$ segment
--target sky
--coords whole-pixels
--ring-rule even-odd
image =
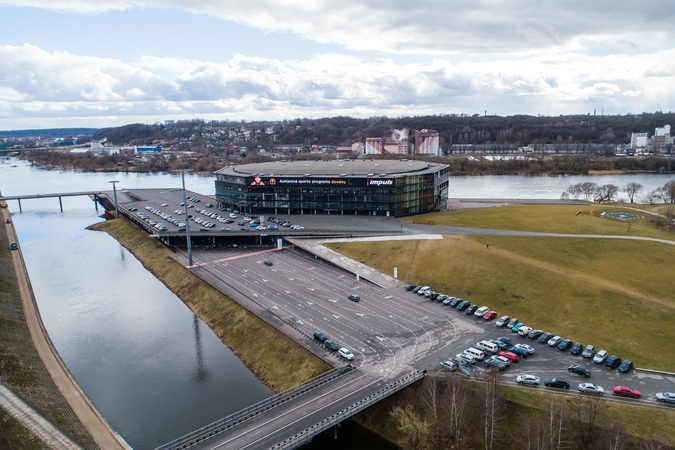
[[[675,110],[675,2],[671,0],[419,0],[244,0],[0,0],[0,130],[72,127],[104,127],[197,118],[208,120],[272,120],[343,115],[357,117],[441,114],[551,115],[570,114],[629,114]]]

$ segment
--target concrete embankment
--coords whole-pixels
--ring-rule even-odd
[[[61,359],[49,337],[43,324],[20,249],[11,251],[3,260],[8,263],[1,269],[13,272],[11,279],[16,286],[2,286],[8,289],[13,288],[16,292],[17,304],[3,305],[3,314],[9,311],[14,313],[0,318],[5,326],[3,332],[13,333],[11,341],[2,341],[2,366],[6,384],[39,412],[68,434],[77,442],[85,448],[130,449],[120,436],[116,434],[83,391]],[[9,247],[8,242],[18,242],[17,236],[10,218],[9,210],[2,208],[3,236],[3,250],[8,251]],[[23,332],[26,336],[21,343],[18,333]],[[22,348],[14,348],[20,344]],[[27,344],[32,340],[32,345]]]
[[[276,392],[283,391],[324,372],[331,368],[328,364],[276,329],[170,258],[172,251],[161,243],[154,239],[124,218],[94,224],[89,228],[107,232],[133,253],[141,263],[173,292],[199,317],[215,332],[224,344],[230,348],[259,379]]]

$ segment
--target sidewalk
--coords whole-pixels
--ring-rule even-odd
[[[20,251],[12,251],[12,256],[25,317],[25,321],[36,349],[43,363],[57,387],[83,425],[101,448],[108,450],[131,450],[131,448],[109,425],[80,387],[61,359],[53,345],[44,327],[30,283],[26,267]],[[8,208],[1,208],[1,219],[6,228],[9,240],[18,243],[18,239],[12,223],[6,224],[6,219],[11,217]]]

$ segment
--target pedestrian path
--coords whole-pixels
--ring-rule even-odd
[[[82,450],[82,448],[42,416],[4,385],[0,385],[0,405],[9,415],[20,423],[36,437],[45,444],[51,448],[59,450]]]

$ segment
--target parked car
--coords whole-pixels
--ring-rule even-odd
[[[528,354],[527,350],[523,349],[525,348],[516,347],[512,347],[508,349],[509,352],[514,353],[517,355],[522,358],[527,358]]]
[[[583,351],[582,353],[582,357],[587,358],[591,358],[594,356],[595,352],[595,347],[592,345],[587,345]]]
[[[457,305],[456,308],[457,310],[462,311],[469,307],[470,306],[470,302],[468,301],[463,301]]]
[[[483,364],[488,367],[494,367],[501,371],[507,368],[506,364],[499,360],[494,358],[490,358],[490,359],[484,361]]]
[[[550,387],[565,389],[569,389],[570,385],[569,381],[563,378],[553,378],[549,379],[546,379],[545,384],[545,386]]]
[[[509,320],[506,325],[507,328],[512,329],[517,323],[518,325],[518,319],[514,317]]]
[[[619,372],[623,373],[627,373],[631,370],[633,369],[633,364],[631,360],[624,360],[618,368]]]
[[[506,337],[500,337],[497,339],[503,342],[508,345],[512,345],[512,342],[510,338]]]
[[[18,250],[18,247],[16,242],[12,242],[10,245],[10,250]]]
[[[613,394],[615,395],[635,398],[639,398],[641,397],[641,393],[638,389],[633,389],[627,386],[614,386],[613,389]]]
[[[511,365],[512,361],[504,357],[497,355],[492,357],[495,359],[503,362],[507,367]]]
[[[553,336],[555,337],[550,338],[548,342],[547,343],[549,346],[554,347],[558,345],[562,340],[562,337],[558,336]]]
[[[497,313],[494,311],[489,311],[483,315],[483,319],[487,321],[491,320],[497,317]]]
[[[518,355],[512,352],[506,351],[508,352],[500,351],[499,354],[499,356],[503,357],[509,360],[514,362],[518,362],[520,360],[519,359]]]
[[[549,341],[553,336],[553,334],[551,333],[546,332],[544,333],[543,333],[539,336],[538,341],[540,343],[545,343]]]
[[[424,286],[415,286],[417,287],[413,288],[412,292],[414,293],[418,293],[423,287]]]
[[[604,363],[607,358],[608,354],[607,350],[602,350],[595,354],[593,358],[593,362],[599,364],[600,364]]]
[[[406,290],[408,291],[412,291],[413,289],[417,287],[417,286],[413,284],[409,284],[411,285],[406,286]]]
[[[516,381],[520,384],[538,385],[540,384],[540,380],[537,376],[530,374],[523,374],[518,376],[517,375]]]
[[[443,305],[447,306],[451,305],[451,303],[457,299],[453,297],[446,297],[442,302]]]
[[[344,348],[340,348],[338,352],[341,357],[349,361],[352,361],[354,358],[354,356],[352,352],[346,348],[342,347]]]
[[[536,350],[532,347],[526,344],[519,343],[514,345],[516,346],[514,347],[521,348],[522,348],[528,352],[528,354],[533,354],[535,351]]]
[[[268,266],[272,266],[273,265],[272,261],[268,260],[265,260],[264,263],[264,265]]]
[[[323,343],[327,340],[327,336],[322,332],[314,332],[313,334],[313,338],[318,341],[322,343]]]
[[[473,356],[463,352],[458,354],[457,353],[456,357],[464,360],[468,363],[470,364],[474,364],[476,361],[478,359]]]
[[[477,305],[470,305],[465,311],[466,314],[472,314],[478,309]]]
[[[426,292],[430,290],[430,287],[428,286],[424,286],[415,292],[419,295],[424,295],[425,293]]]
[[[614,355],[611,355],[605,362],[605,364],[606,368],[611,369],[616,369],[620,366],[621,362],[621,359]]]
[[[331,351],[338,351],[339,349],[339,345],[333,341],[330,340],[326,340],[324,343],[325,348]]]
[[[360,297],[359,296],[354,294],[350,294],[348,297],[348,299],[354,302],[358,302],[360,301]]]
[[[492,342],[501,350],[507,349],[508,345],[502,341],[498,339],[497,339],[490,341]]]
[[[519,332],[517,331],[524,326],[525,326],[525,324],[521,322],[517,322],[512,328],[511,326],[511,331],[515,333],[515,332]]]
[[[603,395],[604,393],[604,388],[601,387],[592,383],[580,383],[578,386],[578,390],[582,392],[593,394]]]
[[[448,306],[457,308],[456,307],[461,303],[462,303],[462,300],[458,298],[454,298],[449,304]]]
[[[657,401],[667,403],[675,404],[675,393],[673,392],[659,392],[655,394],[655,396]]]
[[[455,371],[457,368],[457,363],[451,360],[447,360],[440,363],[441,367],[442,367],[450,371]]]
[[[510,319],[510,316],[506,315],[502,316],[495,322],[495,324],[497,327],[501,327],[505,326]]]
[[[485,306],[483,306],[479,308],[474,312],[474,316],[478,317],[482,317],[488,312],[489,308]]]
[[[578,365],[572,365],[568,367],[568,372],[583,376],[583,377],[588,378],[591,376],[591,372],[588,368]]]
[[[536,339],[540,337],[543,333],[543,331],[541,330],[532,330],[528,333],[527,337],[531,339]]]
[[[564,339],[557,346],[559,350],[563,351],[567,351],[573,344],[573,342],[572,341],[568,339]]]
[[[578,342],[574,344],[571,349],[570,352],[572,355],[580,355],[583,350],[583,344],[582,344]]]

